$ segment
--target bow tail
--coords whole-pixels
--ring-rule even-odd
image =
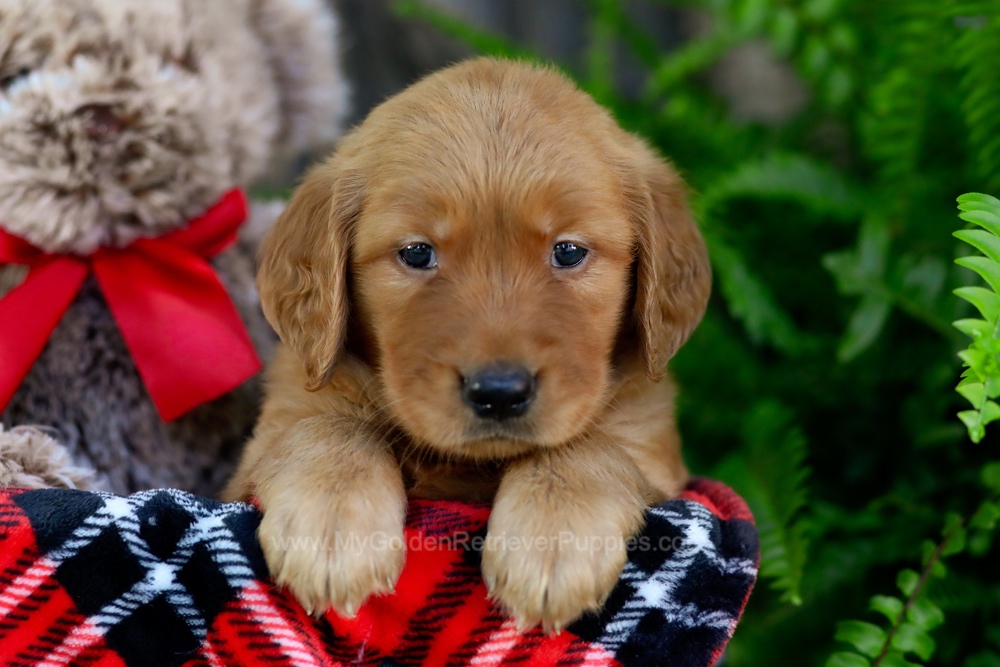
[[[178,246],[138,241],[128,251],[100,251],[94,258],[94,270],[108,305],[135,360],[138,371],[161,417],[166,421],[172,421],[197,406],[231,391],[258,372],[261,364],[241,318],[215,271],[204,258]]]
[[[79,291],[88,273],[88,267],[81,261],[70,258],[60,258],[32,268],[24,281],[0,299],[0,389],[0,413],[5,409],[43,350],[54,330]]]

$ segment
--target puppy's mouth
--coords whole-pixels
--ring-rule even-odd
[[[508,459],[525,454],[540,447],[533,439],[531,433],[532,429],[525,426],[518,427],[513,425],[486,425],[480,429],[478,425],[467,429],[457,449],[449,448],[449,454],[457,454],[461,458],[472,460]]]
[[[466,442],[485,441],[511,441],[522,442],[526,445],[530,444],[534,430],[521,420],[500,422],[483,420],[479,420],[466,430],[465,438]]]

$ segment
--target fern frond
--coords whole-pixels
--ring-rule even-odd
[[[476,29],[450,13],[432,8],[417,0],[395,0],[392,6],[395,13],[400,16],[419,20],[429,24],[443,33],[466,44],[480,54],[503,58],[521,60],[538,60],[537,56],[529,49],[518,46],[494,33]]]
[[[721,30],[705,38],[692,41],[663,56],[653,68],[650,74],[645,95],[647,100],[656,100],[667,96],[674,92],[678,85],[687,78],[699,74],[712,65],[733,48],[747,39],[736,32]]]
[[[726,301],[732,316],[742,322],[751,340],[757,343],[765,342],[788,354],[796,354],[810,345],[809,337],[795,325],[791,318],[780,306],[769,288],[753,272],[737,250],[726,243],[712,229],[726,225],[724,220],[715,221],[713,216],[723,203],[740,198],[796,202],[812,213],[846,220],[859,216],[865,207],[859,191],[826,165],[801,155],[778,153],[771,153],[759,159],[744,161],[732,172],[717,176],[698,198],[695,207],[698,218],[705,223],[705,232],[721,292]]]
[[[947,517],[939,542],[925,541],[921,572],[905,569],[898,573],[897,586],[902,596],[878,595],[871,597],[869,609],[882,615],[890,622],[887,630],[867,621],[844,621],[838,624],[835,639],[851,645],[856,652],[837,652],[830,656],[824,667],[841,667],[857,665],[865,667],[917,667],[933,658],[937,645],[930,633],[945,622],[945,613],[927,596],[927,586],[933,578],[943,579],[948,573],[943,560],[966,550],[969,520],[953,513]],[[991,501],[983,504],[993,506]]]
[[[989,287],[967,286],[954,290],[955,294],[975,306],[983,319],[959,320],[954,326],[972,338],[972,343],[959,354],[967,369],[957,390],[971,405],[973,409],[960,412],[958,416],[967,427],[970,438],[977,443],[985,436],[985,426],[1000,418],[1000,406],[994,399],[1000,398],[1000,260],[1000,200],[988,195],[973,193],[958,197],[960,218],[983,228],[982,230],[963,230],[955,232],[955,236],[985,253],[984,255],[959,258],[956,263],[977,273]]]
[[[846,220],[858,217],[864,211],[864,201],[859,189],[845,180],[841,174],[827,165],[803,155],[773,152],[761,158],[743,162],[731,173],[716,177],[700,196],[698,206],[702,215],[715,206],[727,200],[738,198],[785,200],[797,203],[813,213]]]
[[[751,341],[757,344],[768,344],[785,354],[795,355],[811,344],[811,339],[795,325],[788,313],[781,308],[769,287],[750,268],[740,253],[707,227],[703,232],[712,260],[716,281],[728,307],[731,316],[742,323]]]
[[[940,296],[947,277],[946,263],[939,256],[927,255],[902,254],[893,262],[891,258],[892,241],[889,221],[885,213],[875,207],[866,216],[861,228],[856,248],[827,254],[823,260],[824,266],[837,279],[838,291],[845,295],[856,295],[863,297],[851,317],[838,349],[838,357],[841,362],[849,361],[868,348],[880,334],[893,308],[898,308],[951,341],[954,332],[946,317],[942,316]]]
[[[890,246],[890,238],[886,222],[879,215],[869,214],[861,226],[857,248],[829,254],[823,258],[824,267],[835,277],[841,294],[862,296],[861,302],[852,315],[838,349],[838,358],[842,363],[853,359],[871,345],[882,331],[891,309],[891,299],[883,287]]]
[[[615,0],[586,0],[593,13],[593,18],[601,21],[608,27],[609,31],[618,36],[629,48],[639,61],[648,67],[653,68],[659,59],[659,50],[653,39],[645,32],[635,25],[628,15],[624,4]]]
[[[743,428],[744,448],[724,461],[713,471],[713,475],[729,483],[747,500],[754,512],[761,541],[761,576],[772,580],[772,587],[782,592],[782,599],[796,605],[802,603],[801,584],[808,548],[804,521],[801,516],[806,506],[808,496],[806,482],[811,469],[806,465],[807,445],[804,435],[795,425],[790,410],[775,401],[764,401],[756,406],[747,418]]]
[[[585,52],[585,71],[582,81],[583,87],[600,103],[609,106],[616,93],[615,61],[616,29],[612,19],[621,9],[615,0],[588,0],[591,11],[588,27],[589,43]]]
[[[937,80],[934,75],[943,67],[943,56],[947,50],[952,21],[938,0],[909,0],[904,3],[895,3],[896,13],[887,31],[888,39],[895,43],[886,75],[872,87],[869,95],[870,103],[862,126],[865,152],[878,164],[881,178],[886,183],[898,182],[915,174],[918,157],[925,138],[928,120],[928,104]]]
[[[997,76],[996,67],[1000,60],[1000,8],[994,3],[981,3],[983,7],[972,7],[968,9],[981,9],[983,13],[970,17],[963,23],[960,36],[954,43],[953,51],[955,60],[963,71],[960,80],[959,88],[963,94],[962,109],[969,132],[970,143],[975,155],[975,167],[990,189],[1000,189],[1000,80]]]

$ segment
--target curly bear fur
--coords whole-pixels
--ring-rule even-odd
[[[122,247],[138,238],[162,236],[201,214],[230,189],[248,185],[279,161],[335,139],[346,104],[346,88],[337,66],[334,18],[322,0],[0,0],[0,227],[50,253],[87,254],[102,246]],[[89,278],[0,419],[6,425],[44,425],[67,449],[75,464],[96,470],[99,485],[119,493],[154,487],[174,487],[214,495],[230,472],[239,448],[254,424],[260,396],[255,380],[169,424],[160,420],[94,280]],[[268,355],[272,333],[260,314],[253,279],[253,257],[258,240],[281,206],[256,204],[236,246],[212,261],[263,357]],[[0,457],[33,444],[22,428],[0,433]],[[0,266],[0,297],[24,279],[24,266]]]

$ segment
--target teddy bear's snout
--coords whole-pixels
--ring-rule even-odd
[[[120,110],[112,105],[100,104],[87,104],[76,110],[75,115],[83,120],[86,134],[91,140],[99,140],[117,135],[124,129],[126,122]]]

